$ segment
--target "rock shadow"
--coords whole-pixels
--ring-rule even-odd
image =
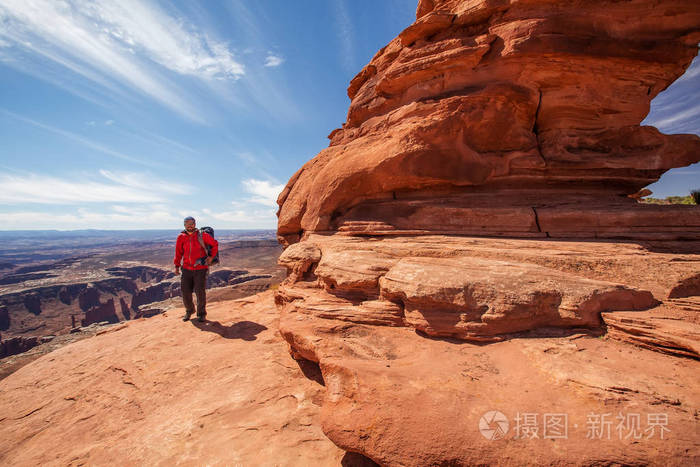
[[[346,467],[373,467],[381,465],[378,464],[369,458],[359,453],[347,451],[341,460],[341,466]]]
[[[585,335],[591,337],[599,337],[607,333],[607,326],[603,322],[599,328],[591,328],[575,327],[567,328],[545,327],[512,333],[500,334],[492,336],[486,336],[480,339],[460,338],[448,336],[433,336],[416,329],[415,333],[425,339],[444,342],[456,345],[466,345],[485,346],[517,338],[561,338],[570,337],[579,334]]]
[[[325,387],[325,382],[321,371],[318,363],[309,360],[303,359],[295,360],[305,377]]]
[[[226,327],[219,322],[206,320],[203,322],[198,322],[195,318],[190,322],[200,330],[219,334],[222,337],[228,339],[240,339],[248,341],[253,341],[257,339],[256,335],[269,328],[258,323],[250,321],[240,321]]]
[[[689,238],[685,240],[669,241],[655,241],[637,242],[649,252],[671,254],[698,254],[700,251],[700,242],[694,238]]]

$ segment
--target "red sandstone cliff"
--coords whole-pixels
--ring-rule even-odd
[[[351,82],[348,91],[351,101],[346,124],[331,134],[331,145],[294,174],[279,198],[279,237],[285,245],[297,241],[303,233],[334,230],[374,233],[415,230],[473,234],[610,237],[673,234],[665,226],[683,227],[682,236],[700,238],[700,219],[696,210],[681,209],[675,212],[637,204],[624,197],[657,180],[664,171],[700,161],[700,139],[693,135],[664,135],[652,127],[639,127],[653,98],[684,72],[697,52],[700,35],[700,6],[693,0],[573,1],[533,0],[426,0],[419,3],[417,21],[381,50]]]
[[[279,197],[278,239],[287,247],[279,259],[289,275],[276,294],[281,331],[296,359],[318,362],[327,386],[320,419],[324,433],[343,449],[358,452],[383,465],[696,465],[700,460],[696,383],[700,357],[700,206],[648,206],[627,197],[660,177],[663,171],[700,161],[700,138],[695,135],[664,135],[654,128],[638,126],[648,112],[650,100],[682,74],[696,54],[700,34],[700,2],[688,1],[420,0],[416,21],[382,49],[350,83],[348,121],[330,135],[331,143],[292,177]],[[556,413],[560,437],[547,432]],[[666,438],[651,434],[664,421]],[[639,420],[644,436],[628,426]]]

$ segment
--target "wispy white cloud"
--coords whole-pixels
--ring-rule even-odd
[[[121,172],[115,172],[102,169],[98,171],[103,177],[117,184],[121,185],[145,192],[155,192],[165,194],[184,194],[195,190],[191,185],[167,181],[154,176],[149,173]]]
[[[110,119],[103,122],[103,125],[108,126],[112,126],[115,122],[115,121]],[[97,125],[97,122],[93,120],[92,120],[84,122],[87,125],[93,127]]]
[[[277,221],[276,217],[267,210],[238,208],[232,210],[224,211],[216,211],[208,209],[203,209],[204,215],[215,220],[220,224],[227,226],[223,228],[256,228],[271,229],[276,228]]]
[[[245,79],[240,80],[234,90],[231,86],[222,87],[219,83],[214,83],[216,93],[223,96],[230,104],[244,108],[248,107],[265,112],[264,118],[269,118],[285,124],[302,121],[304,116],[289,86],[289,81],[277,73],[267,73],[252,65],[246,72]],[[233,27],[241,37],[245,37],[246,48],[241,51],[251,63],[276,64],[276,60],[272,59],[268,62],[268,56],[272,55],[281,59],[286,60],[281,54],[272,51],[275,46],[271,48],[270,42],[275,40],[274,35],[269,33],[274,24],[266,15],[266,8],[260,7],[260,2],[248,2],[241,0],[224,1],[224,7],[229,13],[229,18]]]
[[[661,131],[667,134],[688,133],[700,135],[700,94],[700,57],[696,57],[683,75],[652,100],[649,114],[641,124],[656,126]]]
[[[240,160],[248,166],[254,166],[258,164],[258,162],[256,158],[251,152],[245,151],[240,151],[242,152],[237,152],[236,155]]]
[[[177,211],[177,212],[181,221],[183,221],[185,217],[189,216],[194,217],[197,221],[201,220],[202,215],[201,211],[197,210],[187,210],[181,209]]]
[[[333,0],[333,4],[335,20],[337,27],[338,38],[341,46],[341,51],[342,63],[347,72],[351,73],[355,73],[355,50],[354,41],[355,33],[351,18],[346,4],[344,0]]]
[[[64,212],[57,212],[56,210],[44,211],[29,210],[0,212],[0,216],[4,219],[4,228],[11,229],[64,229],[68,230],[88,228],[111,229],[150,229],[163,228],[170,226],[178,227],[181,223],[179,217],[163,206],[142,205],[124,209],[114,209],[110,211],[97,211],[83,207],[68,210]]]
[[[9,111],[5,109],[0,108],[0,113],[20,121],[61,136],[79,143],[89,148],[114,157],[142,165],[151,166],[159,165],[141,158],[134,157],[115,150],[76,134],[50,125],[45,124]],[[91,121],[85,123],[90,126],[94,126],[95,122]]]
[[[34,54],[26,54],[13,50],[8,52],[0,47],[0,62],[22,73],[55,87],[63,90],[89,103],[108,109],[117,103],[121,105],[132,104],[139,102],[123,90],[112,83],[102,79],[98,75],[94,75],[92,83],[78,78],[69,72],[64,65],[54,61],[46,60],[40,53]],[[86,69],[82,71],[87,73]]]
[[[86,12],[89,18],[101,21],[101,30],[108,36],[107,40],[112,40],[122,45],[144,53],[153,61],[180,74],[186,74],[206,78],[236,78],[245,74],[244,66],[236,60],[226,44],[211,38],[207,35],[199,32],[182,18],[175,18],[153,4],[134,0],[123,0],[116,2],[109,0],[99,0],[95,2],[76,1],[77,6]]]
[[[269,53],[265,60],[264,66],[267,67],[275,67],[280,66],[283,62],[284,64],[284,58],[278,55],[276,55]]]
[[[277,206],[276,202],[280,192],[284,189],[284,185],[280,184],[274,184],[268,181],[252,179],[247,179],[242,182],[245,191],[253,195],[247,201],[275,208]]]
[[[276,199],[284,186],[273,183],[267,180],[248,179],[241,182],[243,189],[250,196],[232,201],[228,209],[215,209],[211,207],[202,209],[202,216],[228,228],[276,228],[277,223],[276,210]],[[183,210],[181,214],[186,214]]]
[[[653,123],[656,127],[671,128],[679,123],[692,119],[697,119],[700,115],[700,105],[694,105],[694,106],[681,110],[676,113],[659,118],[654,120]]]
[[[0,5],[0,39],[15,45],[18,50],[29,51],[65,68],[112,92],[117,92],[124,86],[147,95],[190,119],[204,121],[196,106],[185,97],[185,93],[161,72],[167,71],[204,80],[219,79],[235,80],[245,74],[245,67],[236,60],[228,45],[214,39],[207,34],[199,31],[185,20],[163,10],[156,4],[133,0],[107,1],[68,0],[59,2],[50,0],[4,0]],[[35,67],[34,72],[41,75],[41,68]]]
[[[193,148],[183,143],[152,132],[147,131],[143,128],[133,128],[125,129],[124,126],[115,122],[114,124],[110,125],[112,131],[114,131],[120,134],[125,138],[129,140],[134,139],[138,139],[138,140],[160,148],[164,145],[170,146],[169,151],[170,157],[174,157],[172,150],[177,150],[174,152],[186,152],[192,154],[197,154],[198,152]]]
[[[98,174],[75,174],[69,177],[60,177],[33,173],[23,174],[0,174],[0,184],[3,188],[0,192],[0,204],[15,205],[28,203],[54,205],[65,205],[91,203],[152,203],[165,201],[174,194],[183,194],[193,191],[192,187],[163,180],[149,174],[137,173],[118,173],[102,170]]]
[[[250,178],[261,180],[272,180],[276,178],[269,170],[279,164],[279,160],[273,155],[263,148],[256,148],[255,152],[247,151],[236,151],[233,155],[238,158],[245,168],[245,171]],[[232,145],[236,144],[236,140],[230,140]]]

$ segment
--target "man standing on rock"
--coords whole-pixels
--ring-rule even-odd
[[[197,298],[197,321],[204,322],[206,315],[206,280],[208,273],[208,269],[218,251],[218,242],[212,236],[205,232],[200,232],[196,227],[196,223],[193,217],[189,216],[184,219],[184,229],[177,238],[174,261],[176,274],[180,275],[180,266],[182,261],[181,289],[183,302],[185,307],[185,314],[182,319],[187,322],[195,311],[192,294],[194,290]],[[205,249],[204,245],[210,248]]]

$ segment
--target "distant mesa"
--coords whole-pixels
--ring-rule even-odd
[[[98,323],[106,321],[110,323],[115,323],[120,321],[115,310],[114,299],[110,298],[104,303],[92,307],[85,311],[85,317],[81,321],[81,326],[86,326],[94,323]]]
[[[15,336],[8,339],[4,339],[0,340],[0,358],[26,352],[40,343],[39,338],[35,336],[28,337],[20,336]]]
[[[157,282],[174,277],[175,275],[173,272],[147,266],[135,266],[133,267],[114,267],[106,268],[105,270],[115,276],[120,276],[127,277],[131,279],[137,279],[143,282]]]
[[[42,279],[47,278],[56,277],[56,275],[49,273],[26,273],[24,274],[13,274],[0,278],[0,285],[18,284],[22,282]]]
[[[78,296],[78,300],[79,306],[82,311],[86,311],[94,306],[99,305],[100,301],[100,291],[94,286],[93,287],[90,283],[86,288],[82,290]]]

